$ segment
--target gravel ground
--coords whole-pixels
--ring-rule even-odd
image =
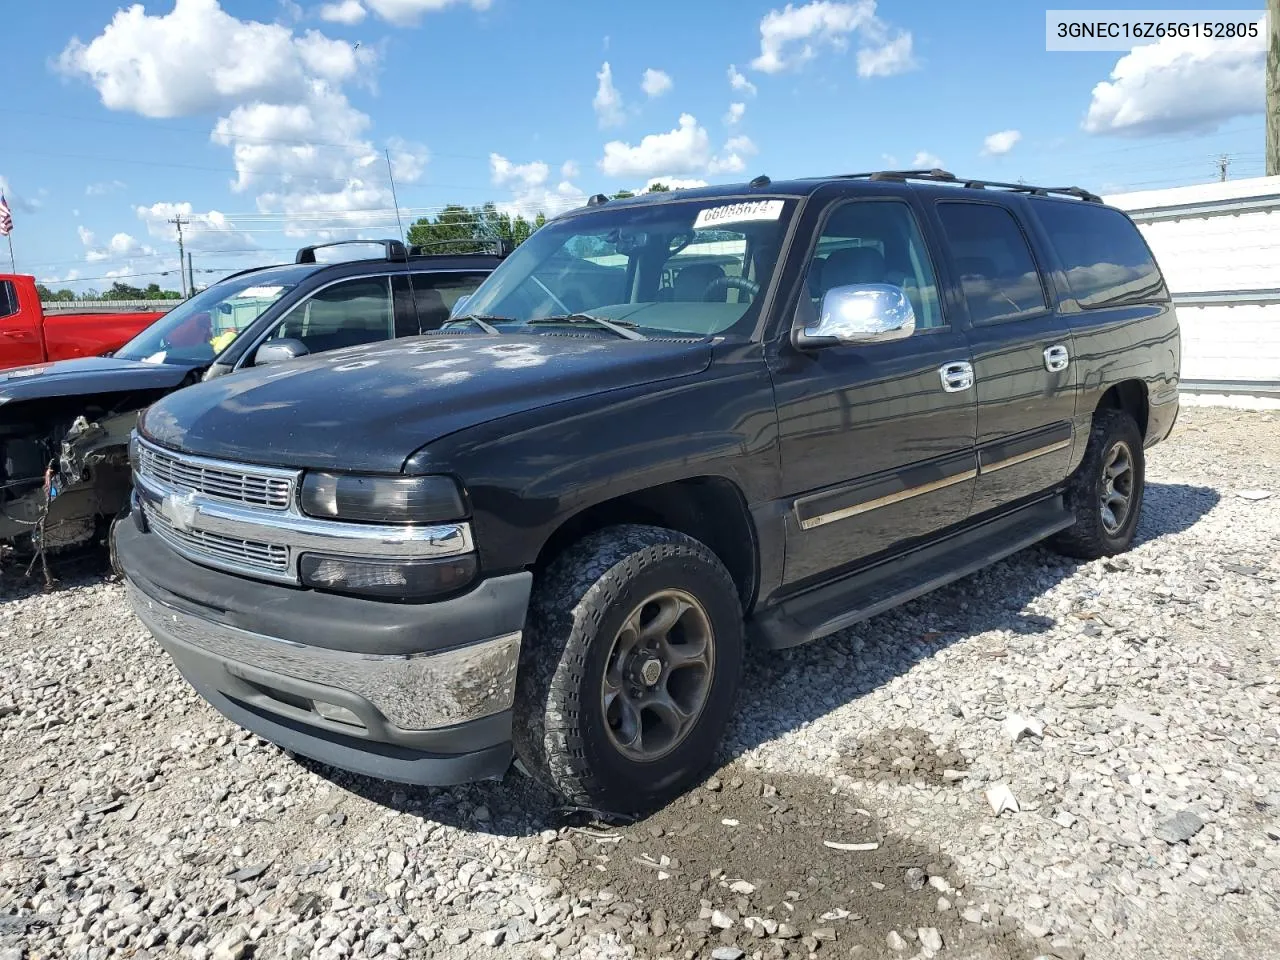
[[[97,575],[68,575],[61,590],[46,595],[8,575],[0,597],[0,960],[57,956],[289,957],[748,957],[1249,958],[1280,955],[1280,732],[1278,615],[1280,414],[1186,409],[1172,441],[1152,451],[1140,544],[1125,557],[1077,566],[1037,548],[842,635],[780,656],[753,654],[722,765],[703,786],[642,823],[610,827],[563,809],[515,772],[502,783],[439,791],[399,788],[300,762],[226,722],[190,691],[127,610],[120,584]],[[994,814],[990,793],[1013,803],[1018,809]]]

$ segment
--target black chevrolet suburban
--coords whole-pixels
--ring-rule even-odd
[[[415,784],[444,784],[503,775],[515,755],[528,772],[575,803],[620,812],[657,805],[689,785],[711,758],[732,710],[747,643],[780,649],[824,637],[1044,539],[1080,559],[1113,554],[1130,546],[1144,501],[1144,450],[1167,436],[1178,412],[1179,331],[1167,286],[1132,221],[1087,191],[965,180],[934,169],[702,188],[588,205],[548,223],[512,254],[439,332],[201,384],[151,406],[131,444],[135,489],[132,518],[116,525],[115,542],[134,609],[195,688],[231,720],[294,752],[349,770]]]

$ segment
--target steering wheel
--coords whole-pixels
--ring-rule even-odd
[[[744,278],[727,276],[714,279],[708,284],[703,293],[702,298],[703,302],[714,302],[722,300],[725,293],[732,288],[745,292],[753,299],[757,296],[760,290],[760,283]]]

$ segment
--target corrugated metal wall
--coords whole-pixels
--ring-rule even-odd
[[[1138,224],[1152,248],[1174,294],[1183,336],[1182,376],[1188,386],[1234,390],[1280,390],[1280,177],[1247,179],[1106,197],[1107,202],[1127,211]]]

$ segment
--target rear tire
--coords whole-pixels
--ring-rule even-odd
[[[1087,448],[1083,460],[1070,479],[1065,495],[1067,505],[1075,517],[1075,524],[1052,539],[1051,546],[1063,554],[1077,559],[1090,560],[1125,552],[1131,545],[1138,525],[1145,489],[1145,462],[1141,433],[1135,420],[1128,412],[1113,409],[1095,411]]]
[[[714,757],[734,703],[744,654],[742,612],[735,584],[719,559],[701,542],[666,528],[626,524],[588,535],[557,558],[535,586],[520,663],[514,740],[517,755],[530,774],[573,804],[611,813],[639,813],[661,805],[690,786]]]

